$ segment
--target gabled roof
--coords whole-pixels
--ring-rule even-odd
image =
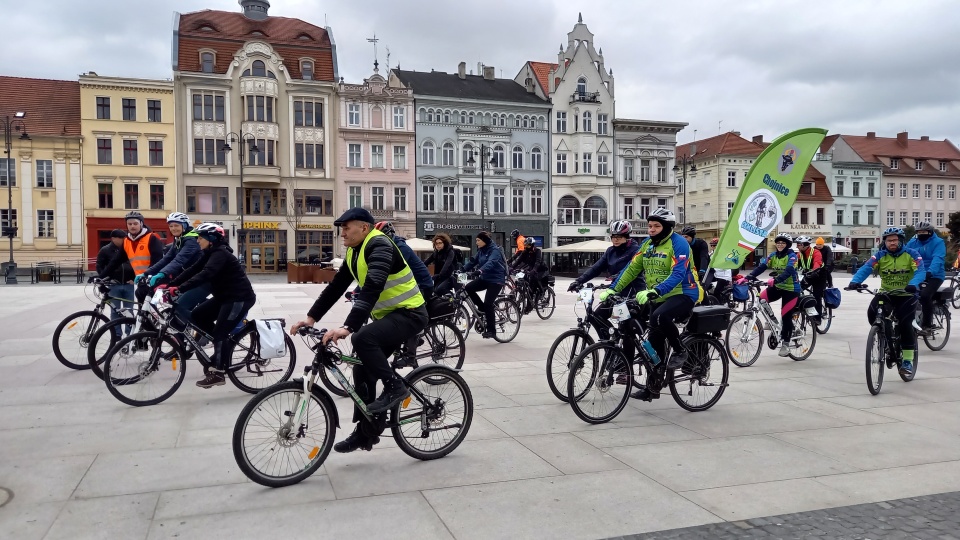
[[[807,194],[799,193],[796,199],[797,202],[813,202],[828,203],[834,200],[830,192],[829,187],[826,181],[826,177],[821,173],[811,164],[807,169],[802,182],[811,182],[814,184],[813,195]]]
[[[840,135],[835,134],[826,136],[820,145],[819,152],[823,153],[827,153],[833,146],[836,141],[840,136]]]
[[[50,80],[0,76],[0,104],[2,104],[4,116],[8,115],[12,118],[16,112],[26,112],[24,123],[30,136],[80,136],[80,87],[78,81]]]
[[[558,68],[558,64],[533,61],[529,61],[529,64],[535,75],[537,81],[544,95],[549,95],[549,72]]]
[[[443,72],[419,72],[394,69],[393,72],[406,87],[413,89],[414,95],[449,97],[464,99],[471,99],[549,105],[549,101],[540,98],[534,93],[530,93],[521,85],[511,79],[493,79],[489,80],[480,75],[466,75],[464,79],[460,78],[458,74],[450,74]]]
[[[765,145],[747,140],[741,137],[735,132],[731,131],[709,138],[678,146],[676,152],[677,156],[687,155],[695,158],[701,156],[705,157],[717,155],[735,155],[758,156],[764,150]],[[696,155],[691,155],[691,148],[694,143],[696,147]]]
[[[948,140],[938,141],[903,138],[858,136],[850,135],[840,135],[846,143],[866,161],[879,161],[878,157],[917,158],[939,160],[960,160],[960,151]]]

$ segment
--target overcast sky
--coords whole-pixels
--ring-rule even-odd
[[[383,67],[388,46],[392,68],[455,72],[461,60],[474,70],[478,61],[497,67],[497,75],[513,79],[525,60],[553,61],[581,12],[616,79],[616,117],[688,122],[689,126],[679,134],[682,142],[734,129],[746,137],[762,133],[767,141],[788,130],[810,126],[826,127],[832,133],[894,135],[901,131],[960,143],[960,36],[960,0],[674,0],[666,3],[647,0],[488,0],[480,3],[443,0],[335,0],[271,0],[271,15],[298,17],[319,26],[330,25],[337,44],[340,73],[348,81],[360,82],[372,70],[373,46],[365,40],[375,33],[380,39],[380,62]],[[5,27],[17,36],[0,60],[0,74],[72,80],[89,69],[103,75],[170,78],[173,11],[184,13],[203,9],[240,10],[237,0],[46,0],[27,2],[0,0],[5,7]]]

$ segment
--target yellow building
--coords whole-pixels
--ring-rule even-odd
[[[110,230],[124,227],[123,216],[132,210],[142,213],[148,226],[163,237],[169,236],[165,216],[176,209],[177,188],[173,82],[168,81],[99,76],[92,72],[79,77],[81,131],[83,136],[83,207],[86,231],[85,240],[86,257],[95,258],[101,246],[108,242]]]
[[[0,192],[5,200],[11,187],[12,210],[5,201],[0,202],[0,219],[3,227],[17,227],[12,244],[13,258],[19,267],[20,279],[24,279],[30,265],[39,262],[77,262],[82,256],[81,146],[79,103],[79,89],[76,82],[0,76],[0,116],[10,144],[9,156],[5,145],[0,160]],[[7,236],[0,243],[5,268],[10,257],[11,244]]]

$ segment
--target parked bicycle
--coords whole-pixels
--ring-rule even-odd
[[[472,327],[478,334],[483,334],[486,330],[485,316],[473,302],[464,288],[469,281],[468,274],[458,271],[454,285],[455,297],[458,303],[452,324],[467,338]],[[498,342],[505,343],[512,341],[518,333],[521,321],[521,310],[516,301],[507,296],[500,295],[494,300],[495,321],[496,331],[493,338]],[[488,297],[483,302],[492,301]]]
[[[781,345],[781,324],[769,303],[758,294],[754,294],[755,302],[731,320],[727,329],[725,340],[725,349],[732,362],[741,368],[753,365],[759,357],[764,341],[764,332],[770,330],[766,342],[769,348],[774,350]],[[812,353],[816,344],[817,333],[813,328],[813,323],[805,308],[801,307],[793,313],[794,330],[790,342],[791,350],[789,357],[796,361],[806,360]],[[804,306],[814,299],[806,290],[798,301],[799,306]],[[758,293],[763,286],[758,280],[747,282],[751,288]],[[804,296],[810,300],[803,300]]]
[[[919,347],[916,347],[913,362],[913,369],[907,373],[900,370],[903,357],[897,320],[895,316],[895,310],[886,306],[888,302],[892,304],[891,297],[892,293],[905,292],[901,290],[886,291],[872,290],[861,284],[857,292],[865,291],[878,297],[876,318],[868,334],[866,350],[866,360],[865,369],[867,386],[872,395],[879,394],[883,380],[884,367],[891,369],[896,368],[904,382],[911,382],[914,378],[919,364]]]
[[[473,418],[473,398],[466,381],[453,369],[441,364],[431,364],[418,367],[401,379],[411,393],[410,397],[386,412],[374,415],[369,411],[338,366],[359,364],[360,360],[343,354],[332,344],[322,345],[321,339],[326,330],[303,327],[298,331],[315,353],[313,362],[305,368],[303,378],[275,385],[256,395],[242,410],[235,424],[232,440],[234,456],[239,467],[249,479],[261,485],[279,487],[295,484],[309,477],[321,467],[332,448],[339,423],[339,413],[330,396],[316,382],[326,372],[341,384],[370,424],[390,429],[396,444],[409,456],[422,460],[440,459],[454,450],[466,437]]]
[[[940,351],[945,347],[949,339],[951,331],[951,314],[948,305],[956,293],[956,289],[952,287],[941,285],[934,297],[932,323],[928,331],[918,333],[918,337],[922,337],[925,344],[931,351]],[[921,307],[918,302],[917,317],[917,323],[922,326],[923,319]],[[923,283],[920,287],[926,287],[927,283]]]
[[[93,309],[76,312],[63,319],[54,331],[52,339],[52,348],[55,356],[64,366],[77,370],[89,369],[90,365],[87,359],[88,349],[97,331],[109,322],[109,318],[105,313],[108,307],[113,310],[118,309],[114,306],[119,302],[133,303],[134,299],[115,297],[110,295],[110,289],[116,282],[96,278],[91,283],[93,295],[97,302]],[[117,310],[126,317],[132,317],[132,311],[128,309]]]

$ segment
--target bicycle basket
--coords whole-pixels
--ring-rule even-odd
[[[456,299],[450,295],[445,295],[431,298],[427,305],[427,309],[430,319],[443,319],[453,317],[456,311]]]
[[[694,307],[686,326],[686,332],[692,334],[705,334],[725,331],[729,324],[731,309],[725,306],[699,306]]]
[[[734,283],[732,286],[732,294],[735,301],[741,302],[749,300],[749,285],[745,283],[739,284]]]
[[[828,309],[839,309],[841,302],[841,293],[839,289],[835,288],[827,288],[824,292],[824,303]]]

